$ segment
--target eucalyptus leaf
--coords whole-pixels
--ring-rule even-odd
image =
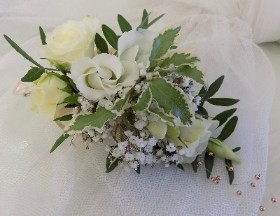
[[[218,120],[219,122],[219,126],[217,127],[219,127],[225,123],[236,111],[237,109],[235,108],[233,109],[227,110],[219,114],[212,119],[214,120]]]
[[[146,28],[148,28],[154,24],[164,16],[166,14],[161,14],[161,15],[157,17],[146,25]]]
[[[78,116],[75,121],[73,125],[70,127],[68,131],[82,131],[85,127],[89,126],[95,128],[101,128],[108,120],[113,119],[116,117],[116,114],[115,114],[110,111],[109,111],[102,107],[99,107],[96,111],[96,112],[92,114],[82,115]]]
[[[71,114],[67,115],[65,115],[57,118],[53,120],[56,121],[68,121],[72,119],[73,117],[73,115]]]
[[[177,164],[177,167],[180,169],[184,171],[184,168],[182,164]]]
[[[95,38],[95,44],[98,50],[102,53],[106,53],[110,52],[108,50],[108,46],[106,41],[105,40],[100,34],[96,33]]]
[[[167,53],[167,52],[174,43],[175,39],[177,36],[181,28],[180,27],[176,27],[178,28],[166,30],[165,32],[154,39],[153,45],[150,58],[150,66],[151,68],[155,66],[160,58]]]
[[[102,26],[102,30],[105,37],[109,44],[116,50],[118,49],[118,37],[114,31],[109,27],[107,25],[103,24]]]
[[[234,131],[236,127],[238,121],[238,117],[236,116],[235,116],[231,118],[226,124],[218,137],[217,137],[218,139],[223,141],[227,139]]]
[[[106,173],[108,173],[112,171],[118,166],[119,161],[116,157],[115,159],[110,153],[107,157],[106,162]]]
[[[213,156],[211,156],[207,153],[209,152],[206,152],[204,158],[204,162],[206,171],[206,175],[209,180],[210,177],[213,169],[214,163],[214,161],[215,157]]]
[[[22,49],[10,38],[6,35],[4,35],[4,37],[11,46],[20,54],[29,61],[38,67],[43,68],[43,66],[38,63],[31,57]]]
[[[181,53],[174,53],[172,56],[163,60],[160,65],[161,68],[167,68],[171,65],[178,66],[185,64],[192,64],[198,61],[199,61],[197,57],[190,57],[192,56],[188,53],[189,54]],[[170,48],[172,48],[171,46]]]
[[[207,98],[211,98],[214,94],[216,94],[220,88],[224,80],[224,76],[222,76],[220,77],[211,84],[208,89],[206,96]]]
[[[242,149],[241,148],[241,147],[237,147],[232,150],[233,152],[237,152]]]
[[[140,174],[140,165],[138,165],[136,170],[135,170],[137,174]]]
[[[209,115],[207,111],[204,107],[199,106],[198,109],[197,113],[203,117],[203,118],[208,119]]]
[[[199,156],[196,157],[196,158],[191,164],[194,172],[197,173],[198,169],[198,160]]]
[[[142,28],[143,29],[147,29],[147,26],[149,21],[149,17],[150,13],[149,14],[145,8],[143,11],[142,20],[140,24],[137,28],[137,29]]]
[[[44,68],[32,67],[27,73],[24,77],[21,78],[21,81],[24,82],[32,82],[40,78],[41,76],[45,71],[45,69]]]
[[[151,104],[152,100],[152,94],[150,88],[147,88],[139,97],[137,102],[133,107],[134,110],[137,111],[144,111],[148,109]]]
[[[127,32],[132,30],[132,26],[130,24],[123,16],[119,14],[118,17],[118,23],[122,32]]]
[[[226,98],[210,98],[206,100],[208,101],[206,102],[208,102],[213,105],[220,106],[231,106],[239,102],[239,100],[238,99]]]
[[[69,104],[73,104],[77,105],[81,104],[78,102],[78,98],[81,96],[77,94],[74,95],[71,95],[65,98],[60,104],[65,104],[65,103]]]
[[[174,115],[176,117],[180,119],[183,124],[187,124],[191,123],[192,115],[190,112],[189,108],[188,99],[182,90],[177,87],[173,86],[173,85],[162,78],[156,78],[150,81],[150,88],[152,93],[153,99],[154,99],[158,102],[159,107],[164,109],[165,113]]]
[[[51,153],[65,141],[70,135],[68,134],[62,134],[56,141],[52,148],[51,147],[50,153]]]
[[[227,168],[232,167],[232,161],[227,159],[225,159],[226,168],[228,173],[229,179],[229,183],[232,184],[234,179],[234,171],[231,171]]]
[[[40,36],[42,44],[42,45],[46,45],[47,44],[46,41],[46,36],[44,31],[42,27],[40,25],[39,28]]]

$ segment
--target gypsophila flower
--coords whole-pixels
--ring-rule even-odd
[[[169,143],[166,147],[166,151],[171,152],[177,151],[176,150],[176,148],[174,144],[173,143]]]
[[[136,170],[138,168],[139,164],[137,161],[133,161],[135,162],[130,163],[131,168]]]
[[[135,158],[138,160],[140,164],[144,164],[145,162],[146,157],[144,153],[142,152],[137,152]]]
[[[112,156],[114,156],[116,158],[120,157],[123,153],[123,151],[121,149],[117,148],[115,148],[112,152]]]
[[[154,156],[152,154],[148,154],[147,156],[146,154],[146,158],[145,162],[148,164],[153,164],[154,162]]]
[[[154,147],[157,143],[158,142],[157,138],[153,137],[151,137],[148,141],[148,145]]]
[[[153,147],[149,145],[147,145],[144,150],[146,151],[144,152],[151,153],[153,151]]]
[[[156,154],[156,156],[162,156],[163,154],[163,150],[161,149],[159,149]]]
[[[126,161],[130,161],[134,160],[134,155],[128,152],[125,154],[125,159]]]
[[[170,159],[170,160],[174,162],[177,161],[178,161],[179,157],[178,158],[178,154],[173,154]]]
[[[139,120],[135,122],[134,125],[136,129],[141,130],[147,125],[147,122],[142,120]]]
[[[129,130],[125,130],[127,131],[124,131],[124,134],[128,137],[132,136],[133,134],[133,132]]]
[[[122,141],[124,142],[119,142],[118,144],[118,148],[123,151],[124,151],[128,144],[128,141]]]

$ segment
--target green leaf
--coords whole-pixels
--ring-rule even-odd
[[[44,31],[40,25],[39,27],[40,36],[42,44],[42,45],[46,45],[47,44],[46,41],[46,36]]]
[[[73,117],[73,115],[71,114],[67,115],[65,115],[57,118],[53,120],[56,121],[68,121],[72,119]]]
[[[177,167],[180,169],[184,171],[184,168],[182,164],[177,164]]]
[[[197,113],[203,117],[203,118],[208,119],[209,115],[207,111],[204,107],[199,106],[198,109]]]
[[[99,107],[96,111],[96,112],[92,114],[82,115],[78,116],[75,121],[73,125],[70,127],[68,131],[82,131],[85,127],[89,126],[95,128],[101,128],[107,121],[116,117],[116,114],[115,114],[110,111],[109,111],[102,107]]]
[[[133,107],[134,110],[137,111],[144,111],[148,109],[151,104],[152,100],[152,94],[150,88],[147,89],[143,92],[142,93],[139,97],[137,102]]]
[[[197,173],[198,167],[198,160],[199,156],[197,156],[195,160],[191,163],[192,165],[192,167],[195,173]]]
[[[154,67],[157,63],[158,60],[164,55],[165,55],[170,48],[174,43],[175,39],[177,36],[180,30],[180,27],[178,27],[174,29],[170,29],[161,34],[157,37],[154,39],[153,46],[151,53],[150,59],[151,66],[149,67]]]
[[[175,122],[175,117],[176,116],[168,115],[157,110],[150,109],[149,112],[154,114],[160,118],[162,122],[163,121],[164,122],[169,123],[174,126],[175,126],[174,120]]]
[[[119,99],[116,103],[113,109],[119,111],[117,112],[121,111],[129,99],[132,93],[132,89],[128,91],[123,99]]]
[[[81,96],[77,94],[73,95],[72,95],[65,98],[60,104],[65,104],[63,103],[72,104],[78,105],[81,103],[78,102],[78,98]]]
[[[212,171],[214,163],[215,156],[214,158],[214,156],[210,156],[206,151],[204,158],[204,162],[206,171],[206,175],[208,179],[210,178]]]
[[[149,28],[151,26],[163,17],[165,14],[161,14],[161,15],[157,17],[145,26],[147,27],[145,28]]]
[[[102,53],[108,53],[108,47],[107,43],[100,34],[96,33],[95,38],[95,43],[98,50]]]
[[[217,137],[218,139],[223,141],[227,139],[234,131],[238,121],[238,117],[236,116],[235,116],[231,118],[226,124],[221,132],[221,134]]]
[[[232,161],[227,159],[225,159],[226,168],[228,173],[229,179],[229,183],[232,184],[234,179],[234,171],[230,171],[228,168],[228,167],[232,167]]]
[[[232,150],[234,152],[238,152],[241,148],[242,147],[237,147]]]
[[[118,17],[118,23],[122,32],[127,32],[132,30],[132,28],[130,24],[123,16],[119,14]]]
[[[117,45],[118,47],[118,37],[114,31],[109,27],[107,25],[103,24],[102,26],[102,30],[105,37],[108,42],[113,48],[117,50],[118,49]]]
[[[239,102],[239,100],[238,99],[226,98],[210,98],[206,100],[208,101],[206,102],[208,102],[213,105],[220,106],[231,106]]]
[[[138,165],[136,171],[135,169],[136,173],[140,174],[140,165]]]
[[[148,10],[144,9],[143,12],[141,24],[137,27],[137,31],[139,28],[146,29],[149,21],[149,16],[150,14],[146,11]]]
[[[233,109],[227,110],[219,114],[212,119],[214,120],[218,120],[219,122],[219,126],[217,127],[219,127],[225,123],[236,111],[237,109],[235,108]]]
[[[170,114],[170,113],[175,116],[179,118],[183,124],[187,124],[192,122],[191,121],[192,115],[189,110],[188,99],[182,90],[177,87],[175,87],[171,84],[166,81],[162,78],[156,78],[150,81],[150,87],[152,94],[153,98],[158,102],[159,107],[164,109],[165,113]]]
[[[45,69],[44,68],[32,67],[27,73],[24,77],[21,78],[21,81],[24,82],[32,82],[40,78],[41,76],[45,71]]]
[[[106,159],[106,173],[108,173],[112,171],[117,167],[119,162],[118,158],[115,158],[109,153]]]
[[[43,66],[38,63],[23,50],[10,38],[6,35],[4,35],[4,37],[11,46],[20,54],[29,61],[38,67],[43,68]]]
[[[56,141],[52,148],[51,147],[50,153],[51,153],[65,141],[70,135],[68,134],[62,134]]]
[[[212,83],[208,89],[206,96],[207,98],[211,98],[214,94],[216,94],[220,88],[224,80],[224,76],[222,76],[220,77]]]
[[[182,65],[176,68],[176,69],[171,72],[173,72],[179,75],[191,78],[192,79],[201,84],[204,84],[204,74],[199,70],[195,67],[192,67],[188,65]]]
[[[171,57],[164,59],[164,60],[160,65],[161,68],[166,68],[170,66],[170,65],[179,66],[185,64],[192,64],[200,60],[196,57],[189,57],[192,56],[188,53],[189,54],[181,53],[176,53],[171,56]]]

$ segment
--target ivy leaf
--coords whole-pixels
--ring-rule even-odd
[[[187,124],[191,122],[192,115],[189,110],[188,101],[187,97],[186,96],[182,91],[182,90],[174,86],[166,81],[162,78],[156,78],[150,81],[150,87],[152,94],[153,98],[158,102],[159,107],[164,109],[165,113],[169,114],[169,113],[177,117],[181,120],[183,124]]]
[[[198,167],[197,163],[198,165],[198,160],[199,156],[197,156],[195,160],[191,163],[192,165],[192,167],[195,173],[197,173]]]
[[[122,32],[124,33],[125,32],[131,31],[132,29],[131,25],[130,24],[123,16],[119,14],[118,17],[118,23]]]
[[[67,115],[65,115],[57,118],[53,120],[56,121],[68,121],[72,119],[73,117],[73,115],[71,114]]]
[[[170,29],[161,34],[157,37],[154,39],[153,46],[151,53],[150,59],[151,66],[149,67],[153,67],[157,64],[157,60],[158,60],[164,55],[165,55],[170,48],[173,44],[180,30],[180,27],[178,27],[174,29]]]
[[[206,100],[208,101],[206,102],[208,102],[213,105],[220,106],[231,106],[239,102],[239,100],[238,99],[226,98],[210,98]]]
[[[114,31],[109,27],[107,25],[103,24],[102,26],[102,30],[105,37],[109,44],[116,50],[118,49],[118,37]]]
[[[177,164],[177,167],[180,169],[184,171],[184,168],[182,164]]]
[[[151,104],[152,100],[152,94],[150,88],[147,89],[143,92],[142,93],[139,97],[137,102],[133,107],[134,110],[137,111],[144,111],[148,109]]]
[[[206,96],[206,98],[211,98],[220,88],[224,80],[224,76],[222,76],[220,77],[211,84],[208,89]]]
[[[150,109],[149,112],[154,114],[160,118],[162,122],[169,123],[174,126],[175,126],[175,116],[169,115],[168,115],[157,110]]]
[[[108,53],[108,47],[107,43],[100,34],[96,33],[95,38],[95,43],[98,50],[102,53]]]
[[[82,115],[78,116],[75,121],[73,125],[70,127],[68,131],[82,131],[84,128],[88,126],[96,128],[101,128],[107,121],[116,117],[116,114],[115,114],[110,111],[109,111],[102,107],[99,107],[96,111],[96,112],[92,114]]]
[[[226,124],[221,132],[221,134],[216,138],[223,141],[229,137],[234,131],[238,121],[238,117],[236,116],[235,116],[231,118]]]
[[[47,44],[46,41],[46,36],[44,31],[40,25],[39,27],[40,36],[42,44],[42,45],[46,45]]]
[[[232,167],[232,161],[227,159],[225,159],[226,168],[228,173],[229,179],[229,183],[232,184],[234,179],[234,171],[231,171],[227,168]]]
[[[147,29],[155,23],[162,18],[165,14],[161,14],[161,15],[157,17],[149,23],[148,23],[146,27]]]
[[[200,60],[196,57],[191,57],[190,58],[191,54],[180,53],[176,53],[171,56],[171,57],[164,59],[164,60],[160,65],[161,68],[166,68],[170,66],[170,65],[179,66],[185,64],[192,64]]]
[[[112,171],[118,166],[119,160],[116,158],[115,158],[109,153],[106,159],[106,173],[108,173]]]
[[[21,55],[29,61],[35,65],[40,68],[43,68],[43,66],[38,63],[23,50],[10,38],[6,35],[4,35],[4,37],[11,46]]]
[[[236,111],[237,109],[235,108],[233,109],[227,110],[219,114],[212,119],[214,120],[218,120],[219,122],[219,126],[217,127],[219,127],[225,123]]]
[[[119,99],[116,103],[114,107],[114,109],[118,111],[119,112],[122,110],[126,103],[129,99],[132,93],[132,89],[128,91],[123,99]]]
[[[32,82],[40,78],[41,76],[45,71],[45,69],[43,68],[36,67],[32,67],[27,73],[24,77],[21,78],[21,81],[24,82]]]
[[[205,167],[206,171],[206,175],[208,179],[210,178],[212,171],[214,163],[215,156],[214,158],[214,156],[210,156],[206,151],[204,158]]]
[[[70,135],[68,134],[62,134],[56,141],[52,148],[51,147],[50,153],[51,153],[65,141]]]
[[[81,103],[78,102],[78,98],[81,96],[77,94],[73,95],[72,95],[65,98],[60,104],[65,104],[63,103],[72,104],[78,105]]]
[[[191,78],[192,79],[201,84],[204,84],[204,74],[199,70],[195,67],[192,67],[188,65],[182,65],[176,68],[176,69],[171,72],[173,72],[179,75]]]
[[[139,28],[146,29],[147,29],[147,27],[149,20],[149,16],[150,14],[146,11],[148,10],[144,9],[143,12],[141,24],[137,27],[137,31]]]

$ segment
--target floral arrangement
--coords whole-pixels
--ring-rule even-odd
[[[71,20],[55,28],[52,33],[46,36],[42,28],[39,28],[42,43],[41,56],[49,62],[51,66],[45,67],[38,63],[24,51],[11,39],[7,35],[3,36],[17,52],[34,64],[21,81],[33,83],[30,95],[33,111],[47,116],[54,121],[63,129],[63,133],[52,146],[51,153],[69,137],[80,137],[88,148],[88,143],[104,143],[104,147],[108,154],[106,161],[106,171],[110,172],[120,164],[125,163],[139,174],[141,166],[154,166],[162,162],[167,168],[172,164],[183,170],[186,164],[191,164],[195,172],[202,163],[199,159],[203,157],[207,176],[209,179],[216,157],[224,159],[231,184],[234,177],[233,160],[240,164],[241,160],[235,152],[241,148],[230,149],[224,142],[233,132],[237,124],[238,117],[234,115],[236,108],[224,111],[211,118],[204,106],[206,102],[219,106],[232,106],[240,100],[229,98],[212,98],[223,83],[224,76],[220,77],[208,87],[204,74],[198,68],[199,59],[189,53],[179,52],[175,42],[180,31],[180,27],[168,29],[160,34],[147,29],[164,15],[162,15],[150,21],[150,14],[144,9],[141,23],[135,30],[123,16],[118,15],[118,23],[122,33],[118,34],[105,24],[101,26],[102,34],[97,33],[99,25],[99,19],[89,16],[80,21]],[[216,130],[221,131],[217,137],[213,135]],[[110,141],[105,144],[106,139]]]

